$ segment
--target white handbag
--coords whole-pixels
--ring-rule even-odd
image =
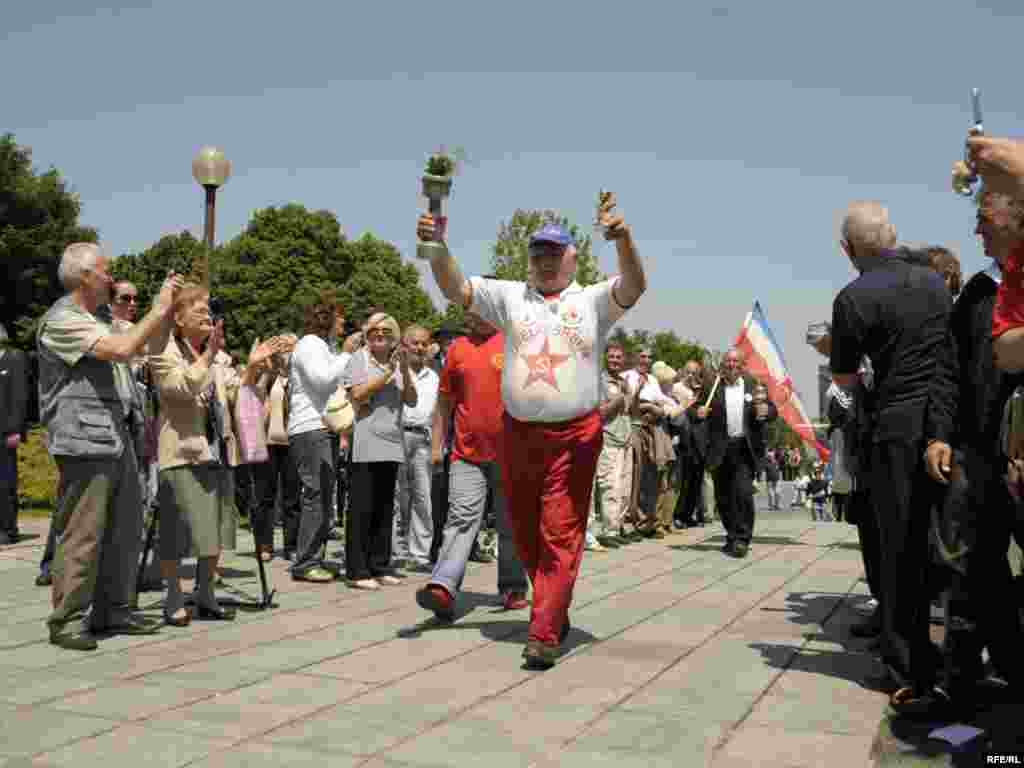
[[[354,408],[347,396],[345,389],[340,386],[328,401],[325,412],[322,417],[324,423],[328,430],[335,434],[346,432],[352,428],[355,416]]]

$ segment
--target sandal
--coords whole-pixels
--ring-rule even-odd
[[[934,687],[927,691],[919,691],[912,687],[903,687],[893,693],[890,699],[890,706],[896,714],[913,719],[930,720],[942,720],[952,711],[952,702],[948,694],[940,688]]]

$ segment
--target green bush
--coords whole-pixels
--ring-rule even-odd
[[[18,491],[20,508],[31,515],[31,510],[37,510],[41,513],[48,514],[55,504],[57,492],[57,469],[54,461],[47,452],[45,438],[45,430],[40,426],[29,432],[27,441],[18,448]]]

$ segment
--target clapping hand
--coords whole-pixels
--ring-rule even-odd
[[[294,347],[289,339],[279,336],[275,336],[265,342],[261,342],[258,337],[254,342],[249,354],[248,363],[249,367],[262,367],[274,354],[288,352]]]
[[[166,279],[162,285],[157,297],[156,304],[159,309],[169,312],[173,306],[174,300],[177,293],[184,285],[184,279],[176,273],[172,271],[167,274]]]

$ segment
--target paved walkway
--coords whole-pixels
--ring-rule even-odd
[[[447,629],[427,623],[412,594],[427,577],[411,575],[403,585],[371,593],[351,591],[340,583],[323,586],[290,582],[279,559],[271,564],[279,608],[241,614],[234,624],[196,622],[149,638],[106,638],[98,651],[84,654],[57,649],[44,641],[49,590],[33,587],[46,522],[29,520],[23,528],[41,537],[0,552],[0,766],[253,766],[270,765],[387,768],[441,766],[664,766],[865,768],[886,700],[857,684],[876,664],[847,631],[866,595],[855,529],[845,524],[810,523],[803,514],[762,513],[750,558],[738,561],[720,554],[721,530],[716,525],[606,553],[586,554],[575,597],[568,651],[553,670],[537,674],[521,667],[527,612],[503,612],[494,594],[495,566],[471,565],[460,621]],[[249,537],[241,534],[239,555],[226,559],[229,589],[259,595]],[[144,593],[142,606],[157,616],[159,593]]]

